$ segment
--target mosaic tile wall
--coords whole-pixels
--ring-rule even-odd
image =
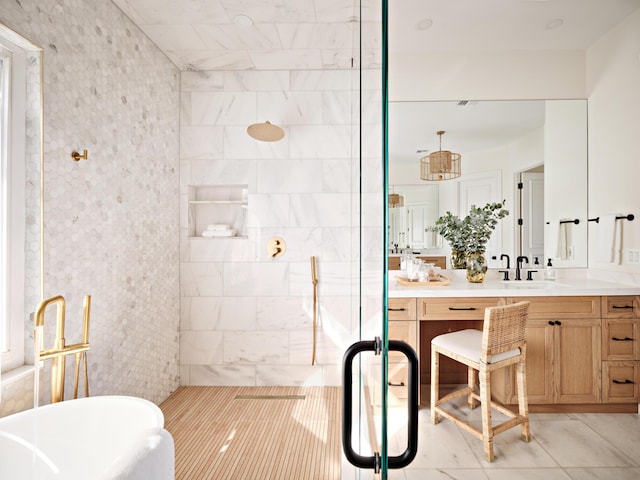
[[[63,294],[67,301],[66,344],[80,340],[83,295],[92,294],[89,370],[90,394],[124,394],[141,396],[159,404],[178,384],[179,260],[178,236],[179,72],[112,2],[84,0],[61,0],[54,2],[24,0],[1,2],[0,21],[44,48],[45,232],[45,296]],[[3,392],[3,404],[19,409],[32,404],[26,381]],[[72,150],[89,149],[89,161],[73,162],[69,156]],[[41,402],[48,403],[49,381],[41,381]],[[70,395],[73,362],[69,362],[66,389]],[[54,326],[53,311],[45,323]],[[53,343],[49,333],[44,344]],[[48,380],[48,366],[42,376]],[[31,337],[26,340],[27,347],[31,348]]]
[[[382,198],[379,70],[363,71],[363,173],[360,177],[359,142],[359,71],[349,70],[181,72],[181,319],[180,378],[183,385],[340,385],[341,358],[347,346],[356,341],[360,332],[359,315],[363,317],[363,338],[373,338],[373,331],[381,326]],[[190,185],[247,185],[248,203],[244,219],[245,238],[201,238],[202,228],[209,223],[225,223],[223,213],[208,213],[188,204]],[[254,140],[246,134],[247,125],[267,120],[284,126],[286,135],[280,142],[267,143]],[[312,349],[313,296],[310,256],[317,256],[320,308],[316,365],[311,365]],[[275,236],[284,238],[287,248],[283,256],[274,259],[267,254],[267,241]],[[358,302],[361,287],[364,300],[361,313]],[[358,226],[362,224],[364,236],[359,238]],[[193,218],[200,227],[193,231]]]

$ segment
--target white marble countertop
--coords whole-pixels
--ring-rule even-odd
[[[554,281],[535,280],[531,281],[524,280],[518,281],[513,280],[507,281],[500,280],[501,276],[497,271],[490,270],[483,283],[476,284],[466,281],[466,270],[444,270],[443,274],[451,279],[451,284],[443,286],[404,286],[397,283],[396,276],[403,276],[405,272],[397,271],[390,271],[388,279],[388,298],[427,297],[515,297],[524,296],[528,297],[537,296],[585,296],[640,295],[640,285],[612,282],[589,277],[585,274],[565,273],[558,270],[558,278]]]

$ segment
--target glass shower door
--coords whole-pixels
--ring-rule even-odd
[[[387,99],[386,16],[387,0],[360,1],[354,56],[360,68],[354,68],[353,94],[355,110],[353,115],[354,137],[353,153],[358,160],[358,206],[359,217],[355,222],[359,228],[358,270],[359,286],[359,340],[348,348],[343,358],[343,426],[342,439],[344,455],[349,462],[357,467],[352,477],[343,474],[343,478],[386,479],[389,469],[401,468],[412,461],[417,447],[418,377],[417,355],[406,343],[388,340],[387,319],[388,224],[387,211]],[[408,437],[407,448],[402,452],[389,452],[387,424],[388,408],[388,351],[397,351],[406,356],[409,367],[409,396],[407,413]]]

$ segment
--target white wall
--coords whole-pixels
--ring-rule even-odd
[[[586,97],[585,78],[585,53],[580,51],[476,51],[472,52],[437,51],[428,53],[404,52],[393,52],[389,57],[389,101],[447,100],[530,99],[562,99]]]
[[[640,249],[640,156],[640,136],[637,129],[640,123],[640,9],[596,42],[587,52],[587,86],[589,107],[589,216],[594,217],[614,213],[635,214],[635,221],[623,221],[623,248]],[[640,265],[605,265],[597,262],[597,225],[591,224],[589,229],[590,237],[589,254],[590,266],[612,272],[628,272],[636,275],[629,278],[640,285]]]
[[[0,20],[44,49],[45,265],[45,297],[61,294],[67,299],[66,343],[80,342],[83,294],[92,294],[89,363],[90,395],[129,394],[160,403],[178,386],[179,265],[178,260],[178,163],[179,71],[112,2],[100,0],[73,0],[44,3],[38,0],[0,2]],[[32,380],[28,379],[18,387],[2,393],[1,415],[33,406]],[[41,404],[49,403],[49,361],[41,376]],[[46,317],[46,347],[53,346],[54,314]],[[89,149],[89,159],[77,163],[70,158],[71,150]],[[66,399],[71,393],[73,361],[67,361]],[[26,325],[26,350],[33,350],[33,323]]]
[[[358,154],[359,116],[358,70],[284,71],[280,70],[182,72],[181,163],[182,220],[181,225],[181,327],[180,382],[185,385],[340,385],[341,357],[348,346],[359,338],[360,320],[379,334],[382,286],[382,196],[379,70],[364,71],[363,112],[363,166],[362,187]],[[187,186],[196,184],[248,184],[247,238],[213,239],[187,237]],[[280,142],[266,143],[249,138],[245,130],[250,123],[267,120],[284,126],[286,135]],[[313,346],[313,289],[309,257],[317,256],[319,317],[316,364],[310,365]],[[288,248],[281,257],[271,258],[267,253],[267,241],[275,235],[284,239]],[[362,312],[359,305],[361,293],[365,300]],[[364,226],[362,241],[359,236],[359,225]],[[206,117],[202,112],[218,112]],[[360,254],[364,263],[360,273]]]

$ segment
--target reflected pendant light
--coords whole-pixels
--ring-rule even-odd
[[[439,150],[421,158],[420,161],[420,177],[422,180],[435,181],[447,180],[456,178],[461,175],[461,155],[457,153],[453,153],[446,150],[442,150],[442,136],[446,131],[440,131],[436,132],[439,137]]]
[[[247,129],[247,133],[253,138],[260,141],[269,142],[273,142],[281,140],[286,135],[282,128],[267,121],[263,123],[258,123],[250,125]]]
[[[399,194],[392,193],[388,195],[388,203],[390,208],[404,207],[404,200],[403,196]]]

